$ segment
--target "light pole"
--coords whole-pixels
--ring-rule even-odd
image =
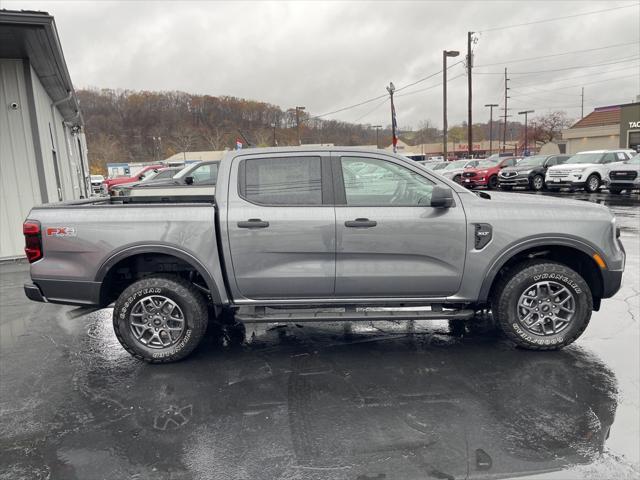
[[[456,57],[459,55],[459,51],[451,51],[443,50],[443,157],[446,162],[448,156],[447,151],[447,133],[448,129],[447,118],[447,57]]]
[[[276,123],[272,123],[273,134],[272,143],[272,144],[274,147],[277,146],[276,133]]]
[[[371,127],[376,129],[376,148],[379,149],[379,131],[382,126],[380,125],[375,125]]]
[[[492,135],[493,129],[492,131],[493,123],[493,115],[492,117],[493,112],[493,108],[500,106],[497,104],[485,104],[485,107],[490,107],[490,149],[489,155],[493,154],[492,153],[492,141],[493,133]]]
[[[305,110],[305,106],[297,106],[295,107],[296,115],[296,119],[297,137],[299,147],[301,145],[300,128],[300,112]]]
[[[528,110],[519,112],[517,113],[520,115],[524,114],[525,118],[525,127],[524,138],[525,136],[524,143],[524,153],[523,151],[524,156],[528,156],[528,139],[527,122],[528,114],[530,113],[534,113],[534,110]]]

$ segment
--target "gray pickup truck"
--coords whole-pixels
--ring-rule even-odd
[[[470,328],[482,321],[504,332],[513,343],[529,349],[548,350],[564,347],[580,336],[603,298],[612,297],[620,287],[626,256],[610,209],[593,203],[510,193],[474,193],[400,156],[380,151],[336,147],[259,149],[229,152],[220,164],[215,197],[107,198],[33,207],[24,224],[27,257],[31,263],[31,282],[24,289],[31,300],[99,308],[114,304],[113,323],[118,340],[134,356],[153,363],[176,361],[188,355],[200,342],[209,324],[224,322],[232,332],[239,332],[244,322],[279,322],[432,319],[449,320],[453,326]],[[492,315],[476,315],[491,310]]]

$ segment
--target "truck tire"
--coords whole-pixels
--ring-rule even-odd
[[[533,350],[556,350],[572,343],[583,333],[589,322],[593,308],[593,300],[589,286],[580,275],[565,265],[551,261],[541,260],[534,260],[524,262],[508,270],[498,282],[492,301],[492,310],[494,318],[509,340],[521,347]]]
[[[178,277],[166,275],[149,277],[136,281],[124,290],[115,303],[113,318],[114,331],[119,342],[132,356],[150,363],[169,363],[183,359],[197,347],[207,330],[208,316],[207,304],[204,297],[198,289],[189,282]]]
[[[601,183],[600,179],[597,174],[592,174],[587,178],[584,189],[589,193],[595,193],[599,190]]]
[[[491,176],[490,176],[487,182],[487,188],[490,190],[494,190],[498,188],[499,182],[497,175],[493,175]]]

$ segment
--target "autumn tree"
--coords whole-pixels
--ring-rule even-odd
[[[535,141],[545,144],[550,142],[559,138],[563,129],[567,128],[574,122],[569,119],[564,111],[556,111],[545,115],[536,117],[532,122],[531,138]]]

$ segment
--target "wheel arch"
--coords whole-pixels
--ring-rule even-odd
[[[492,297],[495,287],[499,280],[509,269],[525,260],[536,258],[552,260],[570,267],[583,277],[591,289],[594,302],[594,309],[598,310],[604,290],[604,281],[600,268],[592,256],[597,254],[604,258],[603,254],[590,245],[572,238],[558,237],[556,238],[546,238],[530,239],[508,249],[495,259],[485,275],[478,298],[480,302],[485,302]]]
[[[204,265],[191,253],[185,250],[171,245],[157,244],[146,244],[142,245],[131,245],[123,248],[113,254],[100,265],[95,276],[95,281],[100,283],[100,301],[102,305],[109,302],[110,298],[108,294],[110,286],[110,280],[112,275],[119,267],[133,262],[135,259],[152,256],[163,256],[175,259],[191,268],[200,275],[206,284],[207,289],[213,303],[218,305],[222,304],[222,300],[221,291],[215,280],[205,265]]]

